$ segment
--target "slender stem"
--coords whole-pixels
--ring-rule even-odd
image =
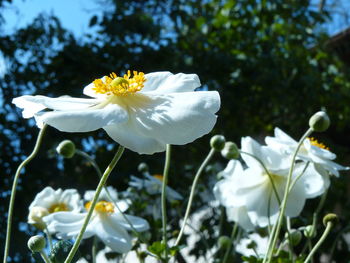
[[[296,158],[298,152],[303,142],[313,131],[310,127],[304,135],[303,135],[298,144],[293,155],[290,169],[288,175],[283,199],[280,207],[280,211],[277,222],[274,227],[272,236],[270,238],[268,246],[268,253],[266,253],[263,263],[267,262],[271,263],[274,248],[276,245],[282,224],[283,218],[285,213],[288,197],[290,186]]]
[[[39,252],[41,256],[45,263],[52,263],[50,259],[48,257],[44,251],[40,251],[42,252]]]
[[[319,248],[326,238],[333,226],[333,224],[332,222],[328,222],[326,226],[326,228],[324,232],[317,243],[315,245],[305,260],[304,263],[308,263],[310,261],[317,250]]]
[[[272,187],[277,199],[279,205],[281,204],[281,200],[278,194],[277,189],[275,185],[272,177],[268,170],[262,161],[258,158],[252,154],[247,152],[241,151],[242,150],[238,151],[242,154],[244,154],[249,156],[253,158],[257,161],[259,162],[259,163],[263,168],[265,172],[268,176],[271,183]]]
[[[46,234],[50,249],[51,251],[53,247],[53,245],[51,235],[47,227],[45,227],[45,234]]]
[[[232,231],[230,239],[230,243],[226,250],[223,261],[221,262],[224,263],[228,262],[228,259],[231,251],[232,243],[234,242],[235,236],[237,232],[238,226],[239,225],[235,223]]]
[[[96,263],[97,246],[97,238],[96,235],[93,239],[92,252],[92,263]]]
[[[215,152],[216,151],[212,148],[207,156],[199,168],[195,176],[191,189],[190,195],[185,214],[182,227],[181,228],[178,236],[175,243],[175,246],[179,245],[179,243],[183,235],[184,231],[190,212],[194,196],[197,184],[200,177],[200,176],[214,154]]]
[[[163,238],[163,242],[165,245],[165,262],[168,262],[168,255],[167,234],[167,223],[166,196],[166,189],[168,181],[168,177],[170,164],[171,154],[171,145],[167,143],[166,150],[166,155],[164,168],[163,175],[162,187],[161,196],[161,202],[162,218]]]
[[[92,215],[100,194],[109,176],[113,169],[116,165],[123,153],[125,148],[123,146],[119,146],[119,147],[115,155],[110,163],[106,169],[96,189],[95,194],[88,212],[86,216],[82,227],[73,246],[70,251],[69,254],[64,263],[70,263],[79,247],[85,231],[87,227]]]
[[[4,254],[3,262],[6,263],[8,258],[9,252],[11,233],[12,222],[14,205],[19,177],[22,170],[36,155],[41,145],[42,139],[44,134],[47,127],[46,123],[43,127],[39,133],[33,150],[31,154],[18,166],[14,179],[12,187],[10,200],[8,212],[7,225],[6,239],[5,243]]]
[[[135,228],[131,222],[119,207],[116,201],[114,200],[113,199],[107,187],[105,185],[104,187],[105,192],[106,190],[107,195],[111,202],[112,202],[124,219],[130,226],[132,231],[141,241],[145,243],[141,235]],[[102,173],[99,167],[93,158],[89,155],[83,151],[76,149],[76,154],[77,154],[85,158],[91,163],[99,177],[100,178],[102,177]]]
[[[289,191],[289,193],[291,192],[293,188],[296,183],[301,177],[305,172],[310,163],[309,161],[308,161],[305,166],[302,172],[292,181]]]

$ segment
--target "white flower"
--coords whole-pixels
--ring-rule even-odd
[[[146,190],[148,194],[153,195],[162,193],[161,192],[163,176],[161,175],[154,175],[152,176],[148,173],[143,173],[143,175],[147,178],[145,179],[141,179],[137,177],[133,176],[131,176],[131,180],[129,183],[130,186],[134,187],[139,190],[144,189]],[[166,189],[167,194],[166,196],[168,200],[182,200],[183,198],[180,194],[171,188],[167,186]]]
[[[316,169],[324,175],[328,174],[327,171],[332,175],[339,176],[339,170],[348,170],[350,167],[345,167],[338,164],[333,161],[337,156],[329,150],[325,145],[312,138],[307,138],[303,143],[299,151],[297,156],[302,160],[313,163]],[[285,133],[280,129],[276,127],[274,131],[274,137],[266,137],[265,141],[267,145],[277,150],[286,155],[291,155],[295,152],[298,142]]]
[[[105,245],[109,247],[114,251],[120,253],[124,253],[130,250],[132,246],[131,238],[127,231],[128,230],[133,230],[129,223],[130,222],[135,230],[140,232],[149,229],[149,226],[146,220],[138,217],[124,214],[127,218],[129,222],[127,221],[115,206],[115,203],[123,213],[127,207],[125,200],[114,203],[102,200],[97,203],[90,221],[84,234],[83,239],[88,238],[96,235]],[[44,220],[47,224],[50,232],[56,232],[56,235],[60,238],[67,239],[76,237],[80,231],[86,216],[87,212],[80,213],[74,212],[58,212],[45,217]],[[85,205],[86,210],[88,210],[91,204],[90,200]],[[89,197],[89,193],[85,196]]]
[[[255,158],[242,153],[242,157],[248,167],[245,171],[237,161],[232,160],[229,165],[235,167],[231,176],[226,176],[217,186],[216,194],[221,203],[227,207],[245,207],[251,222],[257,226],[264,227],[276,220],[279,209],[279,203],[273,191],[273,187],[270,179],[262,165]],[[293,179],[302,173],[303,174],[296,182],[290,192],[286,208],[286,215],[292,217],[298,216],[304,206],[306,199],[315,197],[323,193],[324,189],[324,182],[322,176],[310,165],[303,171],[306,165],[296,164],[293,174]],[[273,149],[269,147],[260,145],[250,137],[246,137],[242,139],[242,152],[246,152],[255,156],[262,161],[270,175],[275,186],[280,199],[282,199],[286,184],[289,169],[286,165],[290,160]],[[245,214],[241,215],[245,217]]]
[[[235,247],[236,251],[243,255],[248,257],[251,256],[255,256],[264,257],[266,252],[268,248],[268,237],[261,237],[258,233],[253,233],[244,238],[243,237]]]
[[[88,132],[103,128],[111,138],[123,146],[139,153],[149,154],[164,151],[166,144],[182,145],[189,143],[211,131],[216,121],[216,113],[220,106],[220,98],[217,91],[193,91],[201,85],[197,75],[180,73],[175,75],[169,72],[157,72],[144,75],[143,73],[134,71],[133,75],[129,72],[122,78],[113,73],[95,81],[84,88],[84,94],[94,98],[89,99],[65,97],[53,98],[42,96],[24,96],[13,99],[13,103],[23,109],[23,118],[29,118],[34,116],[39,127],[44,123],[66,132]],[[55,111],[42,111],[47,108]]]
[[[106,247],[104,249],[100,250],[97,254],[96,258],[96,262],[101,263],[112,263],[119,262],[116,258],[115,252],[113,252],[110,248]],[[131,251],[127,253],[123,259],[123,263],[131,263],[140,262],[138,257],[136,251]],[[144,260],[143,262],[146,263],[158,263],[157,259],[151,256],[147,256]],[[138,250],[141,251],[146,251],[147,249],[146,245],[142,244],[141,244]]]
[[[59,189],[55,190],[50,187],[45,187],[41,192],[37,194],[34,200],[30,205],[29,208],[28,223],[31,224],[40,229],[45,229],[45,224],[42,219],[43,217],[55,212],[64,211],[70,211],[79,212],[81,209],[80,196],[76,189],[69,189],[65,190]]]

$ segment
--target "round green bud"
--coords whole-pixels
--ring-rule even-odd
[[[220,248],[228,248],[231,244],[232,243],[230,238],[227,236],[220,236],[218,240],[218,244]]]
[[[41,252],[46,246],[46,241],[44,237],[40,235],[35,235],[37,236],[33,236],[29,239],[27,244],[29,249],[33,252]]]
[[[149,168],[147,164],[143,162],[139,164],[138,167],[138,171],[142,173],[148,172],[149,170]]]
[[[303,231],[304,236],[307,238],[314,238],[316,235],[316,231],[314,231],[314,227],[311,225],[309,225],[305,227]]]
[[[333,225],[338,223],[339,220],[337,215],[333,213],[328,213],[330,214],[325,215],[323,219],[323,222],[324,226],[327,226],[328,223],[332,223]]]
[[[328,116],[325,112],[321,111],[320,111],[316,113],[310,118],[309,123],[310,128],[317,132],[321,132],[325,131],[329,128],[330,124],[330,120]]]
[[[123,85],[129,85],[129,82],[125,79],[121,77],[117,77],[111,81],[110,86],[115,87],[125,84]]]
[[[285,234],[285,238],[290,242],[292,246],[297,246],[300,242],[302,238],[302,234],[299,230],[293,229],[292,229],[289,234],[289,239],[288,237],[288,233]]]
[[[65,158],[70,158],[74,156],[75,152],[75,145],[72,141],[68,140],[64,140],[58,145],[56,149],[57,153],[61,155]]]
[[[226,140],[225,142],[225,137],[222,135],[216,135],[212,137],[210,141],[210,146],[217,151],[221,151],[224,148],[225,144]]]
[[[239,150],[237,146],[234,142],[229,142],[231,141],[227,142],[226,142],[223,149],[222,148],[221,155],[225,158],[230,160],[233,159],[238,159],[240,155]]]

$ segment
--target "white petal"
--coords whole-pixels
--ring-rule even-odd
[[[113,251],[121,253],[125,253],[129,251],[130,250],[132,246],[130,237],[126,230],[117,222],[111,219],[111,216],[107,216],[100,220],[100,223],[95,225],[95,229],[96,233],[101,240],[102,241],[103,241],[106,246],[110,247]]]
[[[35,113],[46,108],[56,110],[70,110],[85,109],[94,105],[98,104],[101,100],[92,99],[76,98],[65,96],[60,97],[56,98],[52,98],[44,96],[39,95],[35,96],[30,96],[26,95],[14,99],[13,102],[16,106],[24,109],[25,110],[34,110],[35,108]]]
[[[126,221],[123,216],[119,213],[115,213],[111,215],[110,214],[110,218],[115,224],[119,224],[128,230],[132,230],[132,228],[129,223],[130,222],[135,230],[139,232],[141,232],[145,231],[149,229],[149,225],[147,221],[139,217],[129,215],[125,215],[127,218],[129,222]]]
[[[306,197],[309,198],[313,198],[318,196],[322,194],[326,188],[325,189],[326,183],[323,177],[318,172],[315,168],[314,165],[309,165],[307,169],[306,169],[304,173],[299,180],[301,180],[302,185],[304,185]],[[300,174],[304,168],[303,166],[296,167],[295,174]]]
[[[117,142],[121,145],[127,148],[140,154],[152,154],[157,152],[161,152],[165,151],[166,144],[160,142],[154,138],[151,138],[139,133],[140,132],[136,131],[131,120],[127,123],[124,123],[116,125],[112,125],[104,127],[103,128],[112,139]]]
[[[307,138],[303,143],[308,152],[320,158],[322,158],[332,160],[334,160],[336,157],[337,156],[333,153],[325,149],[323,149],[311,144],[311,141]]]
[[[96,130],[105,126],[111,125],[122,122],[126,122],[128,118],[127,112],[122,108],[115,104],[109,104],[105,107],[100,109],[92,109],[69,111],[56,111],[41,113],[36,114],[41,121],[50,125],[61,131],[70,132],[85,132],[92,131]]]
[[[225,169],[219,173],[219,175],[225,177],[225,178],[229,178],[233,176],[235,175],[233,174],[237,174],[239,175],[243,173],[243,168],[241,162],[236,160],[230,160]]]
[[[22,114],[24,118],[30,118],[32,117],[38,112],[45,109],[47,107],[39,103],[34,102],[28,99],[29,98],[33,96],[22,96],[20,97],[14,98],[12,101],[12,103],[23,110]]]
[[[286,215],[292,217],[297,217],[301,212],[304,206],[307,196],[306,198],[305,186],[302,181],[297,181],[297,182],[292,189],[289,194],[289,196],[287,202],[286,211]]]
[[[198,76],[195,74],[189,74],[179,73],[175,75],[169,72],[153,72],[155,73],[146,74],[145,76],[146,80],[144,88],[143,87],[142,92],[147,92],[152,91],[156,93],[162,94],[178,92],[189,92],[193,91],[201,85]]]
[[[96,93],[95,90],[92,89],[95,88],[94,84],[92,83],[88,84],[90,85],[85,86],[83,90],[83,94],[87,95],[87,96],[95,98],[104,99],[108,97],[108,95],[104,94]],[[104,82],[105,82],[106,76],[105,76],[100,79]]]
[[[183,145],[189,143],[211,131],[216,121],[217,116],[214,114],[219,110],[220,104],[220,98],[218,92],[198,92],[176,93],[161,96],[152,94],[148,99],[148,105],[145,105],[141,108],[133,108],[134,112],[130,114],[130,121],[133,121],[134,126],[138,132],[150,137],[152,137],[165,144]]]
[[[248,215],[246,207],[242,206],[238,207],[228,206],[226,209],[227,216],[229,221],[233,221],[237,223],[243,228],[247,231],[250,231],[254,229],[254,226],[251,221]]]

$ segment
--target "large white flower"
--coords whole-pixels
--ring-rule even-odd
[[[125,77],[118,77],[115,73],[96,80],[84,88],[84,94],[94,99],[75,98],[67,97],[51,98],[43,96],[24,96],[13,99],[13,103],[23,109],[23,118],[29,118],[34,116],[39,127],[44,123],[66,132],[88,132],[103,128],[112,139],[124,146],[139,153],[149,154],[164,151],[166,144],[182,145],[189,143],[211,131],[218,117],[214,114],[220,109],[220,98],[217,91],[193,91],[201,85],[197,74],[186,74],[180,73],[175,75],[169,72],[157,72],[144,75],[143,73],[134,71],[132,75],[129,70]],[[42,111],[45,109],[51,109],[54,111]]]
[[[129,183],[130,186],[134,187],[139,190],[144,189],[146,190],[148,194],[153,195],[162,193],[161,192],[163,176],[161,175],[150,175],[147,171],[145,174],[144,172],[145,179],[143,179],[133,176],[131,176],[131,180]],[[182,200],[183,198],[178,192],[167,186],[166,188],[166,192],[167,192],[166,196],[168,200]]]
[[[303,143],[299,151],[297,156],[302,160],[313,163],[316,169],[324,175],[329,173],[339,177],[339,170],[348,170],[350,167],[345,167],[338,164],[333,161],[337,156],[329,150],[325,145],[312,138],[307,138]],[[280,129],[276,127],[274,131],[274,137],[266,137],[265,140],[266,144],[270,146],[284,154],[289,155],[293,154],[298,144],[299,143],[285,133]]]
[[[44,229],[46,226],[42,219],[43,217],[55,212],[64,211],[70,211],[79,212],[81,209],[80,196],[76,189],[69,189],[65,190],[59,189],[55,190],[50,187],[45,187],[42,191],[38,193],[33,201],[30,205],[29,208],[28,223],[31,224],[40,229]]]
[[[248,167],[244,171],[241,165],[237,164],[234,165],[236,169],[230,178],[224,178],[217,186],[216,194],[223,205],[227,207],[243,207],[247,212],[251,222],[255,225],[263,227],[275,221],[277,217],[279,209],[278,199],[274,193],[272,183],[268,175],[262,165],[255,158],[242,153],[242,157]],[[324,189],[324,181],[321,175],[315,170],[313,166],[309,166],[304,170],[305,166],[296,164],[293,174],[293,179],[299,175],[303,174],[296,182],[290,191],[286,209],[286,215],[292,217],[298,216],[304,206],[306,199],[315,197],[323,193]],[[242,151],[255,156],[261,160],[269,173],[274,184],[279,197],[282,199],[287,180],[289,169],[286,165],[290,160],[273,149],[269,147],[260,145],[250,137],[242,138]],[[230,161],[234,163],[239,161]]]
[[[126,231],[133,229],[140,232],[147,230],[149,226],[147,221],[139,217],[124,214],[128,221],[123,216],[115,206],[116,204],[123,213],[126,208],[124,201],[110,202],[106,200],[99,200],[94,210],[93,215],[88,225],[83,237],[85,239],[93,236],[97,236],[107,246],[111,248],[114,252],[124,253],[130,250],[132,246],[130,234]],[[45,217],[44,220],[47,224],[50,232],[55,232],[59,238],[67,239],[76,237],[80,231],[86,216],[87,212],[78,213],[76,212],[58,212]],[[85,204],[86,211],[88,210],[91,204],[91,200]],[[85,197],[91,195],[86,193]]]

